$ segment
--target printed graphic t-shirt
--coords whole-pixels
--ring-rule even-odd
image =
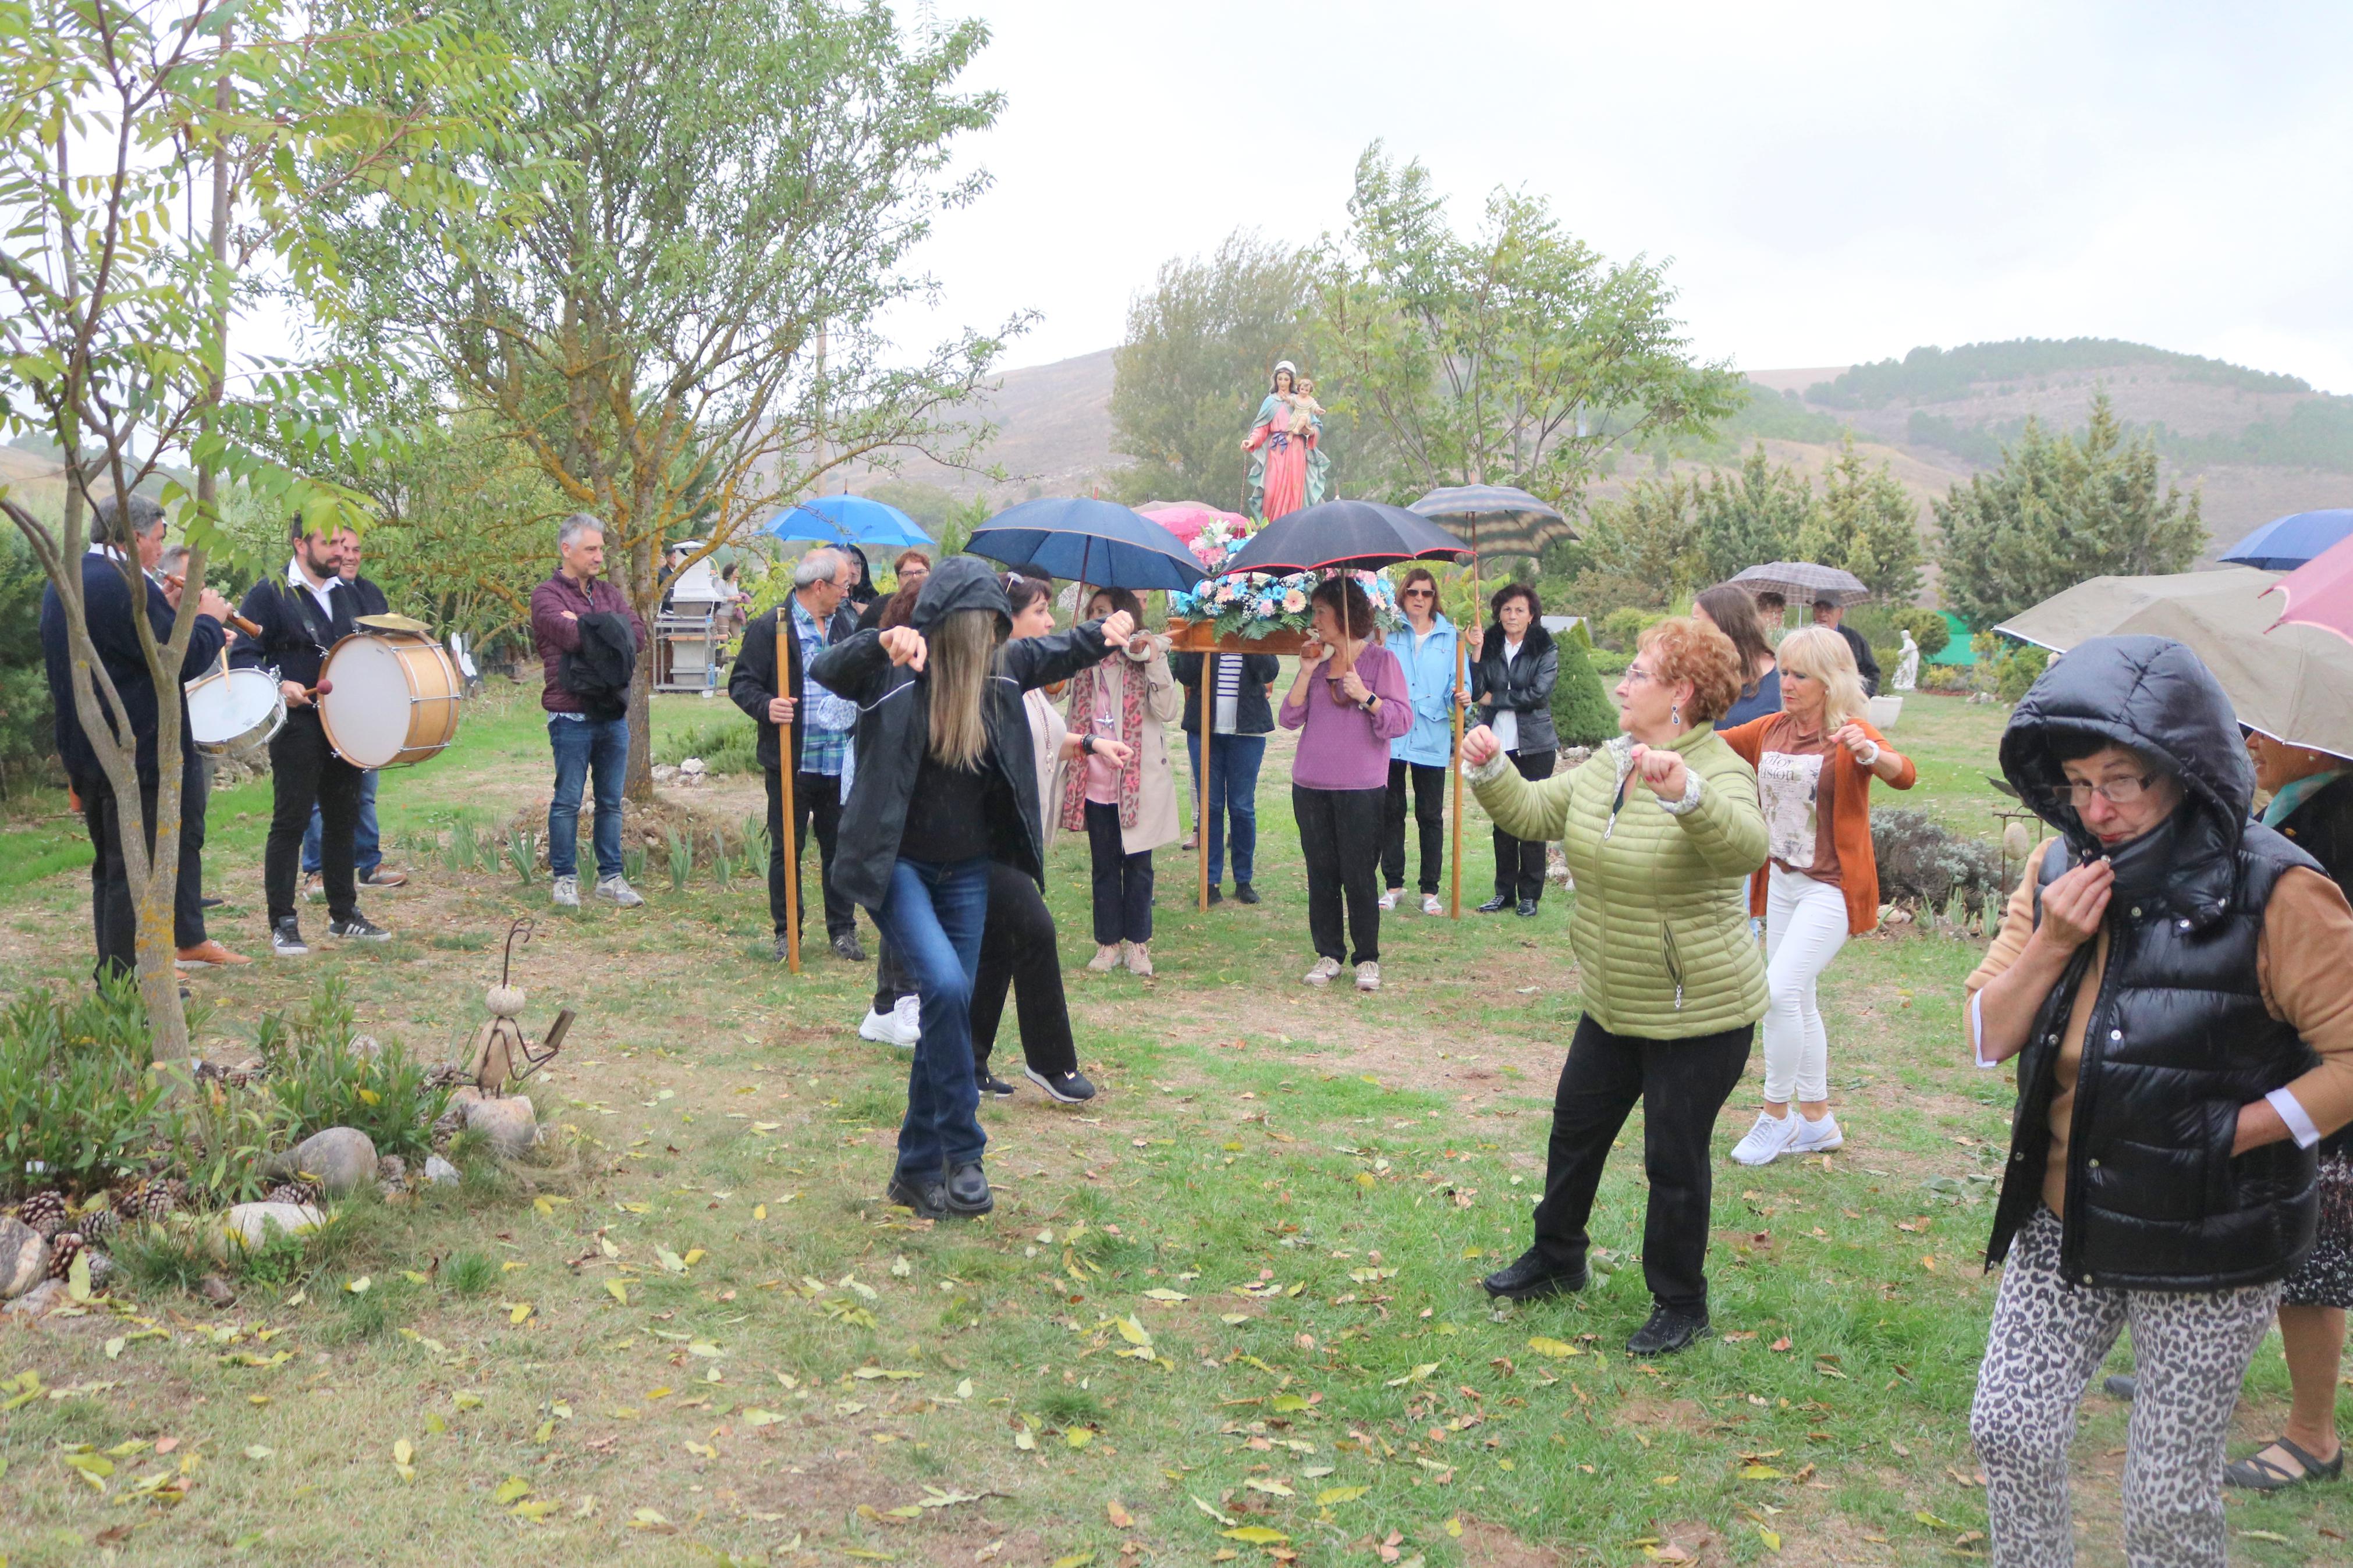
[[[1758,790],[1767,827],[1770,859],[1784,868],[1833,886],[1840,886],[1840,866],[1832,828],[1832,802],[1837,773],[1831,760],[1841,749],[1826,733],[1802,734],[1794,718],[1783,713],[1765,731],[1757,765]]]

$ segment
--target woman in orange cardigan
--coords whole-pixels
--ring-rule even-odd
[[[1790,633],[1778,648],[1783,710],[1724,732],[1725,743],[1756,768],[1770,846],[1768,865],[1752,880],[1752,913],[1765,918],[1768,1009],[1764,1018],[1765,1105],[1756,1125],[1732,1151],[1739,1163],[1761,1166],[1788,1152],[1818,1153],[1841,1147],[1844,1138],[1828,1106],[1826,1035],[1817,1002],[1817,979],[1850,936],[1871,931],[1877,923],[1879,892],[1867,798],[1873,777],[1903,791],[1913,787],[1917,771],[1863,717],[1867,703],[1852,652],[1836,630],[1817,626]],[[1803,1114],[1788,1114],[1793,1098]]]

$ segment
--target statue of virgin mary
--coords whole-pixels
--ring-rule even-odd
[[[1248,479],[1248,511],[1263,524],[1324,500],[1330,458],[1321,451],[1322,409],[1312,395],[1312,384],[1300,378],[1294,364],[1287,360],[1277,363],[1250,434],[1242,440],[1242,449],[1250,455]]]

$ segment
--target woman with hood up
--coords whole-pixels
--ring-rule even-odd
[[[858,704],[856,774],[842,813],[836,857],[837,886],[871,912],[917,987],[920,1024],[889,1198],[924,1217],[973,1216],[990,1211],[969,1011],[988,903],[992,858],[1043,883],[1039,774],[1024,694],[1094,664],[1134,629],[1123,613],[1058,634],[1007,641],[1012,622],[1008,596],[997,574],[976,557],[955,556],[924,580],[910,625],[859,632],[813,659],[807,676]]]
[[[2220,1489],[2230,1417],[2244,1370],[2273,1320],[2284,1279],[2312,1247],[2316,1216],[2315,1144],[2353,1119],[2353,909],[2312,858],[2274,829],[2248,820],[2253,779],[2228,698],[2187,647],[2151,636],[2090,639],[2052,664],[2014,710],[2000,752],[2005,776],[2058,834],[2033,854],[1985,960],[1968,981],[1965,1027],[1980,1067],[2017,1058],[2018,1106],[1987,1261],[2004,1264],[1970,1424],[1987,1476],[1992,1562],[2042,1568],[2073,1561],[2068,1449],[2082,1391],[2121,1331],[2129,1325],[2141,1381],[2131,1418],[2122,1486],[2124,1554],[2132,1563],[2223,1565],[2229,1539]]]

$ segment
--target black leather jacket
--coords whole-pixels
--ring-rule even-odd
[[[2316,1058],[2290,1024],[2269,1016],[2257,977],[2257,949],[2271,889],[2284,871],[2318,865],[2282,836],[2248,819],[2253,781],[2228,699],[2183,645],[2147,636],[2092,639],[2055,662],[2016,709],[2000,746],[2005,776],[2063,836],[2040,869],[2041,885],[2102,851],[2056,787],[2063,778],[2046,744],[2052,730],[2088,731],[2134,749],[2179,778],[2185,801],[2158,828],[2108,855],[2117,879],[2104,918],[2110,947],[2084,1043],[2068,1146],[2061,1270],[2069,1280],[2090,1287],[2199,1292],[2266,1282],[2289,1273],[2310,1247],[2316,1218],[2314,1152],[2283,1141],[2232,1157],[2239,1110],[2309,1069]],[[2019,1090],[2008,1165],[1988,1252],[1989,1265],[2005,1257],[2011,1237],[2040,1203],[2050,1146],[2048,1110],[2071,1003],[2095,954],[2087,942],[2044,1001],[2018,1064]]]
[[[1549,705],[1558,673],[1558,653],[1551,636],[1542,625],[1531,623],[1516,656],[1507,663],[1504,658],[1505,636],[1498,622],[1486,627],[1480,654],[1471,667],[1471,692],[1481,711],[1481,722],[1491,725],[1499,708],[1516,712],[1517,740],[1514,750],[1525,754],[1556,750],[1558,743]]]

